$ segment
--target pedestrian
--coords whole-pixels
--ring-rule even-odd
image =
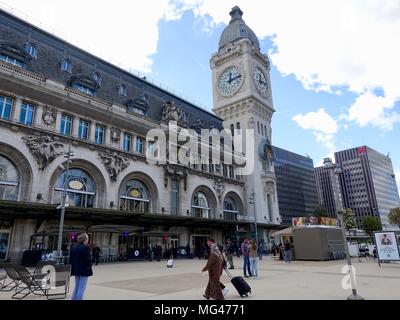
[[[205,294],[202,296],[207,299],[224,300],[220,280],[222,271],[222,267],[223,259],[220,250],[213,239],[210,239],[206,242],[210,249],[210,253],[208,257],[208,261],[206,265],[202,270],[202,272],[208,271],[209,279]]]
[[[283,261],[284,260],[283,253],[283,247],[282,243],[279,243],[279,245],[277,247],[278,252],[279,256],[279,261]]]
[[[94,245],[92,252],[92,263],[96,265],[97,266],[99,262],[100,254],[101,250],[100,249],[97,245]]]
[[[225,246],[225,252],[226,258],[229,264],[229,269],[234,269],[233,256],[235,253],[235,248],[233,243],[229,238]]]
[[[262,260],[263,259],[263,255],[264,247],[262,243],[259,243],[258,248],[258,254],[259,260]]]
[[[258,255],[258,246],[255,240],[251,240],[249,246],[249,258],[251,266],[251,273],[254,279],[258,277],[257,263]]]
[[[285,243],[284,250],[284,254],[283,252],[284,258],[285,263],[290,263],[291,261],[291,246],[289,242],[288,241]]]
[[[247,278],[252,276],[251,271],[249,256],[249,240],[246,238],[245,238],[241,246],[241,252],[243,256],[243,269],[244,277]],[[246,268],[248,272],[248,276],[246,270]]]
[[[72,296],[72,300],[82,300],[85,292],[89,277],[93,275],[91,264],[90,249],[88,245],[89,238],[87,234],[84,233],[78,236],[78,243],[72,250],[70,259],[71,269],[71,275],[75,277],[75,287]]]
[[[153,246],[151,242],[150,242],[147,248],[147,256],[149,261],[152,262],[153,258]]]
[[[186,247],[186,255],[187,259],[190,259],[191,255],[191,248],[189,242]]]
[[[155,260],[156,258],[158,262],[160,262],[162,253],[162,246],[161,248],[160,244],[157,244],[155,248]]]

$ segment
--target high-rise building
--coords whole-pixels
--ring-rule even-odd
[[[363,226],[363,219],[367,216],[375,216],[380,218],[384,229],[393,228],[389,223],[388,216],[390,209],[394,208],[399,206],[400,202],[396,181],[391,159],[384,155],[367,146],[363,146],[335,153],[336,164],[342,168],[342,173],[340,177],[340,181],[343,201],[343,207],[352,209],[356,216],[358,226],[361,230]]]
[[[318,199],[320,207],[326,210],[330,217],[335,218],[337,217],[337,214],[343,207],[341,198],[340,185],[338,177],[335,173],[336,166],[334,165],[331,158],[325,158],[323,166],[315,168],[315,175],[318,195]]]
[[[277,147],[273,147],[275,159],[274,160],[275,172],[277,180],[277,191],[279,207],[279,211],[282,218],[282,223],[286,225],[291,225],[292,218],[312,215],[318,206],[318,200],[314,170],[314,165],[312,159]]]

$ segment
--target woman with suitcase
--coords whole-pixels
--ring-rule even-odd
[[[222,268],[223,258],[220,250],[218,246],[216,245],[214,240],[211,239],[207,241],[207,244],[210,248],[210,253],[208,257],[208,261],[206,265],[203,269],[202,272],[208,271],[209,275],[209,281],[204,295],[203,296],[207,299],[224,300],[220,280],[222,272]]]

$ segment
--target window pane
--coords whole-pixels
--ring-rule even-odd
[[[66,115],[62,115],[61,122],[61,124],[60,133],[66,135],[70,135],[72,131],[72,119],[71,117]]]
[[[123,147],[125,151],[129,151],[131,150],[132,136],[128,134],[125,133],[124,136],[124,142]]]
[[[136,139],[136,152],[141,153],[143,153],[143,139],[138,137]]]
[[[0,96],[0,118],[9,120],[11,116],[11,112],[12,104],[13,100],[7,97]]]
[[[105,130],[104,128],[100,126],[96,126],[95,137],[95,143],[98,144],[103,144],[104,142],[104,134]]]
[[[21,107],[20,120],[21,123],[29,126],[33,123],[35,107],[31,105],[24,103],[23,103]]]

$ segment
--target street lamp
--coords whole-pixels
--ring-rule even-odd
[[[341,208],[338,212],[338,217],[340,222],[340,226],[342,231],[343,242],[346,256],[347,264],[350,276],[350,279],[352,291],[352,295],[351,295],[346,299],[351,300],[364,300],[362,297],[357,294],[355,276],[353,270],[351,259],[347,242],[346,233],[346,228],[344,224],[343,217],[343,210],[341,202],[340,204],[340,208]],[[336,165],[334,172],[338,179],[338,181],[340,181],[340,177],[343,172],[340,166]],[[340,193],[340,189],[339,187],[339,191]]]
[[[256,211],[256,205],[255,200],[256,194],[253,189],[253,191],[250,195],[249,200],[249,204],[253,204],[254,214],[255,229],[256,239],[256,243],[258,243],[258,233]]]
[[[68,182],[68,178],[67,180],[65,175],[64,178],[64,186],[63,191],[62,202],[60,206],[56,208],[61,210],[60,219],[59,230],[58,243],[57,250],[58,262],[59,264],[63,264],[62,257],[63,256],[62,249],[63,232],[64,224],[65,213],[65,209],[67,206],[66,202],[67,194],[67,189],[66,182]],[[66,175],[70,174],[69,173],[69,168],[71,160],[71,159],[74,155],[72,151],[71,150],[71,143],[69,146],[68,152],[65,153],[64,156],[67,160]]]

